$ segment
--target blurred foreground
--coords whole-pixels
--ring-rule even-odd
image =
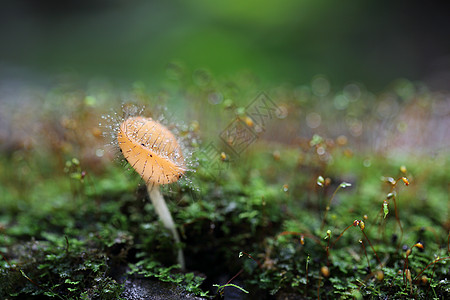
[[[445,298],[450,296],[448,235],[450,230],[448,193],[450,102],[448,93],[430,91],[425,85],[399,79],[375,95],[358,82],[348,83],[337,90],[325,76],[315,76],[309,85],[298,86],[280,85],[261,93],[257,77],[247,72],[228,80],[215,79],[206,68],[190,72],[173,63],[167,71],[169,76],[159,90],[136,81],[129,89],[119,88],[106,79],[96,79],[83,83],[71,77],[60,77],[51,84],[40,85],[17,81],[3,81],[0,87],[0,195],[0,230],[2,234],[0,296],[9,299],[48,297],[64,299],[134,299],[136,293],[150,294],[148,284],[165,282],[159,292],[174,299],[178,297],[232,294],[239,298],[284,299],[298,295],[348,298],[383,297]],[[100,117],[120,115],[123,101],[146,107],[146,113],[154,117],[164,114],[166,123],[177,123],[181,134],[192,133],[193,158],[197,170],[187,175],[188,180],[164,190],[181,235],[189,272],[183,274],[177,269],[171,236],[159,223],[138,176],[130,171],[104,136],[112,125]]]

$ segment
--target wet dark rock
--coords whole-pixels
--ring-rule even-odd
[[[306,296],[293,293],[289,293],[279,292],[281,293],[277,293],[276,300],[300,300],[311,299],[311,298]]]
[[[180,299],[195,300],[199,300],[204,299],[187,293],[182,289],[173,284],[162,282],[157,280],[153,280],[144,278],[130,278],[125,281],[125,289],[121,296],[128,300],[176,300]]]

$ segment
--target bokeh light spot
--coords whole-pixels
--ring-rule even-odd
[[[321,75],[318,75],[313,78],[311,85],[312,90],[315,95],[320,97],[324,97],[328,95],[330,91],[330,84],[329,80],[325,77]]]
[[[317,128],[321,125],[321,121],[322,121],[321,117],[318,113],[312,112],[306,116],[306,120],[307,126],[313,129]]]

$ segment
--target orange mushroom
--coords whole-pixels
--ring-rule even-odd
[[[184,158],[180,147],[175,137],[169,129],[150,118],[146,118],[139,116],[132,116],[125,119],[120,125],[117,135],[117,141],[123,155],[130,164],[140,175],[146,183],[149,196],[164,226],[172,232],[175,242],[179,244],[180,240],[175,224],[168,208],[160,191],[159,185],[172,183],[177,181],[183,175],[186,170]],[[178,251],[178,262],[183,270],[185,269],[184,257],[181,248]]]

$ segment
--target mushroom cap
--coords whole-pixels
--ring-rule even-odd
[[[119,146],[124,156],[133,168],[137,171],[147,184],[154,184],[158,185],[176,182],[183,175],[186,170],[181,149],[175,137],[169,129],[150,118],[137,117],[130,117],[121,123],[119,129],[117,137]]]

